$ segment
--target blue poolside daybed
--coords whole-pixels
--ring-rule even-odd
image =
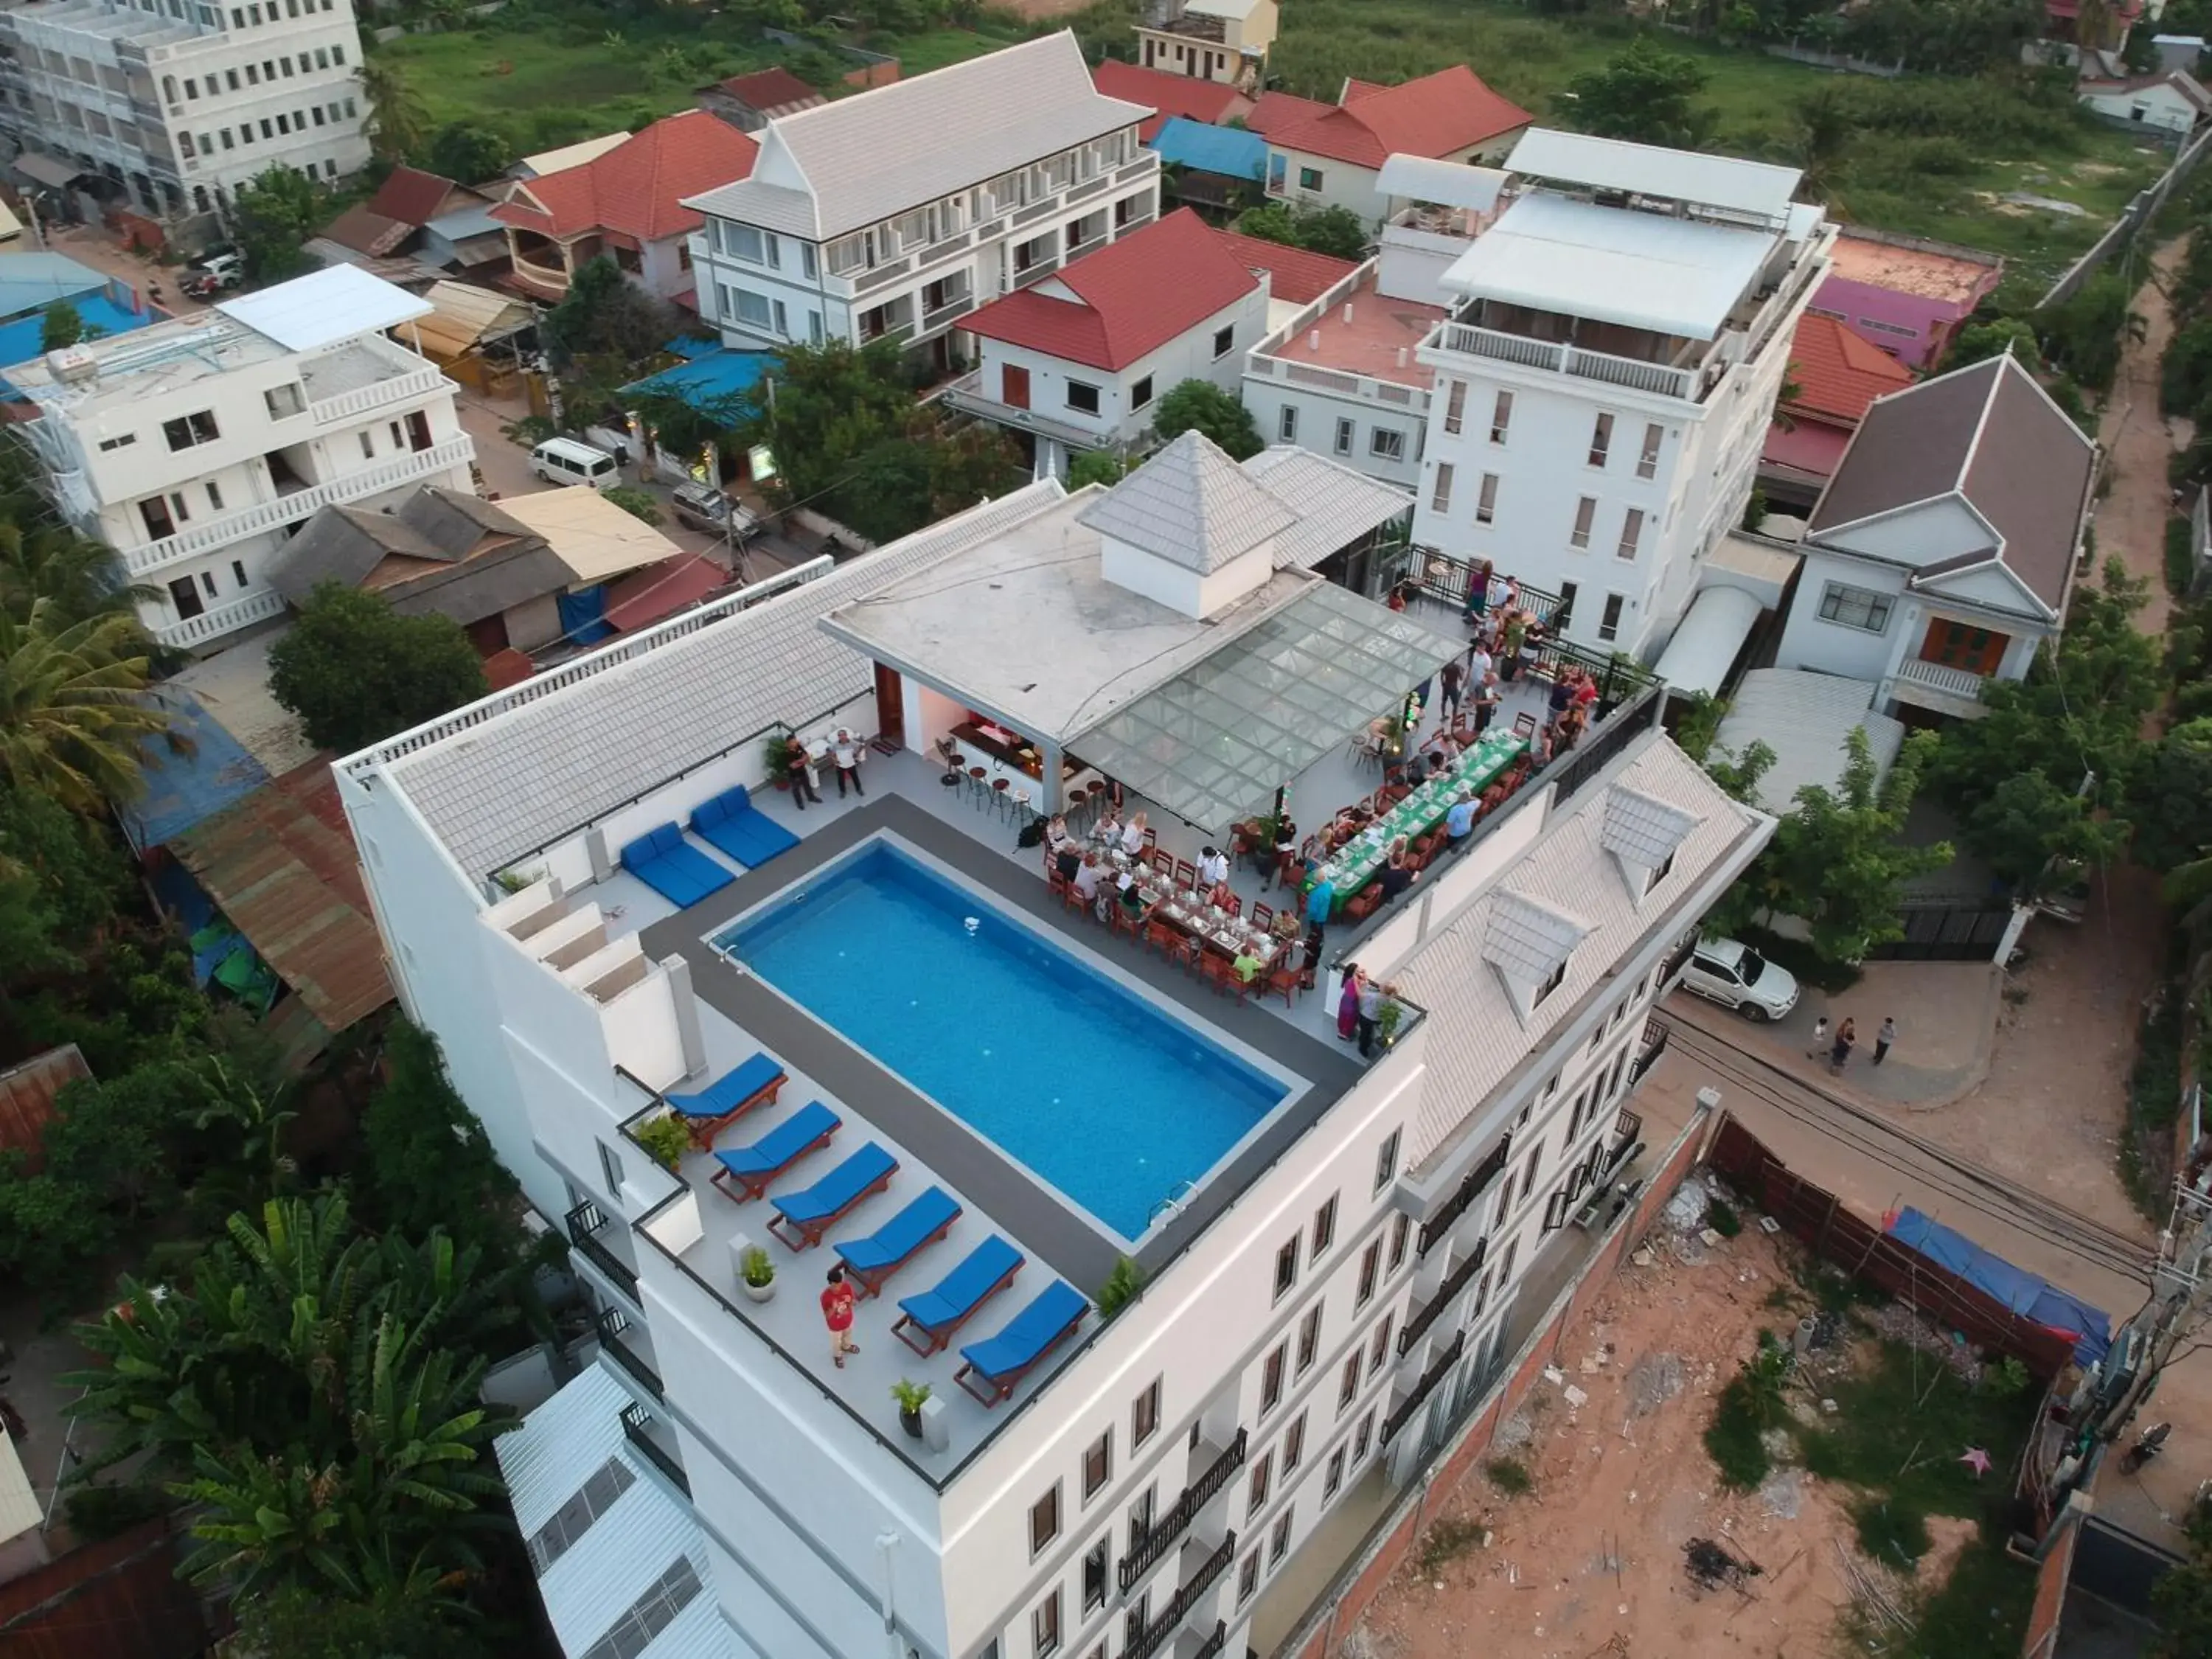
[[[891,1333],[924,1358],[947,1346],[953,1335],[988,1300],[1011,1284],[1025,1261],[1020,1252],[1004,1238],[994,1234],[980,1244],[929,1291],[901,1299],[902,1316]]]
[[[735,880],[731,872],[684,841],[682,829],[672,820],[625,844],[620,851],[621,866],[680,908],[688,908]]]
[[[739,785],[709,799],[692,812],[690,823],[693,831],[725,854],[752,869],[799,844],[799,837],[752,806],[748,789]]]
[[[795,1252],[819,1244],[824,1231],[871,1195],[885,1189],[899,1167],[896,1159],[878,1142],[870,1141],[807,1188],[771,1199],[777,1214],[768,1221],[769,1231]]]
[[[730,1123],[759,1105],[775,1103],[787,1077],[784,1069],[764,1052],[757,1052],[737,1068],[722,1075],[699,1093],[667,1094],[665,1100],[685,1126],[695,1146],[703,1151],[711,1147],[714,1136]]]
[[[1086,1298],[1063,1280],[1055,1280],[1021,1310],[996,1336],[961,1349],[963,1364],[954,1380],[973,1397],[989,1407],[1006,1400],[1027,1373],[1079,1326],[1089,1307]]]
[[[720,1168],[711,1179],[725,1194],[740,1202],[763,1196],[769,1183],[808,1154],[828,1145],[841,1126],[841,1118],[819,1100],[811,1102],[790,1118],[747,1147],[714,1153]]]
[[[942,1239],[962,1213],[962,1206],[941,1188],[933,1185],[870,1236],[834,1244],[859,1297],[866,1297],[878,1294],[887,1279],[927,1245]]]

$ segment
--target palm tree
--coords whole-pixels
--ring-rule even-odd
[[[18,788],[42,792],[80,811],[97,811],[106,801],[129,799],[141,789],[142,744],[158,737],[176,746],[166,708],[149,693],[148,641],[134,616],[110,613],[70,622],[52,595],[36,598],[22,619],[0,608],[0,769]]]
[[[58,524],[26,527],[0,503],[0,607],[19,617],[26,616],[37,599],[52,599],[56,617],[71,623],[104,615],[135,615],[138,605],[159,597],[156,589],[131,583],[113,549]]]
[[[408,82],[400,65],[387,57],[373,57],[357,70],[362,94],[372,115],[373,147],[378,155],[399,163],[422,149],[427,139],[429,115],[419,94]]]

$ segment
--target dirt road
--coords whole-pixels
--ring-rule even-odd
[[[2166,476],[2167,459],[2185,436],[2160,413],[2158,392],[2160,360],[2172,336],[2172,322],[2162,285],[2183,257],[2185,239],[2175,239],[2153,253],[2150,274],[2132,298],[2131,307],[2144,321],[2144,338],[2125,342],[2118,377],[2100,422],[2099,434],[2112,484],[2094,517],[2100,559],[2120,556],[2131,574],[2148,580],[2152,598],[2137,620],[2144,632],[2156,635],[2165,631],[2169,608],[2162,573],[2165,526],[2171,513],[2171,492]]]

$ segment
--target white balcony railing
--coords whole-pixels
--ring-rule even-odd
[[[357,417],[369,411],[398,404],[416,402],[453,387],[441,370],[434,365],[425,364],[411,371],[310,404],[309,411],[319,426]]]
[[[1466,324],[1449,322],[1440,324],[1423,343],[1423,352],[1446,351],[1515,363],[1686,401],[1697,401],[1699,379],[1693,370],[1586,350],[1559,342],[1549,342]]]
[[[1988,678],[1979,674],[1913,657],[1902,663],[1897,672],[1897,678],[1910,681],[1954,697],[1978,703]]]
[[[264,589],[228,605],[217,606],[192,617],[158,625],[152,630],[160,645],[171,647],[188,647],[280,615],[286,607],[283,596],[272,589]]]
[[[422,450],[410,453],[325,483],[231,513],[142,547],[124,550],[123,558],[133,578],[145,576],[173,562],[307,518],[324,506],[353,501],[435,473],[467,465],[474,457],[472,441],[464,434]]]

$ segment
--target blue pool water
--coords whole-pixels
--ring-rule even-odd
[[[833,866],[715,939],[716,945],[1127,1240],[1140,1236],[1155,1206],[1181,1182],[1197,1180],[1290,1092],[1283,1080],[1268,1076],[895,848],[879,841]]]

